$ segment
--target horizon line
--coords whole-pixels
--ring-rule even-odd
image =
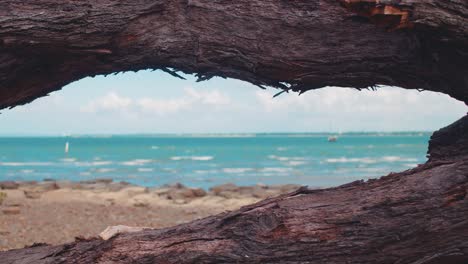
[[[35,134],[25,133],[6,133],[4,134],[0,133],[0,137],[87,137],[85,136],[91,137],[95,136],[100,137],[107,136],[168,136],[166,135],[175,136],[208,136],[217,135],[221,136],[246,135],[307,135],[330,134],[381,134],[404,133],[433,133],[436,131],[422,130],[397,130],[393,131],[331,131],[309,132],[165,132],[145,133],[147,132],[139,133],[39,133]]]

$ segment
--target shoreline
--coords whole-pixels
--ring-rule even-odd
[[[77,182],[47,180],[41,182],[15,181],[6,181],[0,182],[0,251],[23,247],[37,243],[60,244],[74,241],[75,237],[91,237],[96,236],[109,226],[121,225],[134,226],[142,226],[154,228],[162,228],[176,225],[223,212],[236,209],[263,199],[294,191],[301,186],[296,184],[240,186],[231,183],[215,186],[206,191],[200,188],[190,188],[179,183],[157,187],[145,187],[123,182],[115,182],[111,179],[99,179]]]

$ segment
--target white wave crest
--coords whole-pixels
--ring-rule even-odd
[[[138,168],[136,169],[140,172],[151,172],[155,170],[152,168]]]
[[[223,172],[228,173],[243,173],[254,170],[251,168],[223,168]]]
[[[55,163],[49,162],[0,162],[0,166],[13,166],[17,167],[22,166],[50,166],[54,164]]]
[[[134,159],[136,160],[124,161],[126,162],[121,162],[122,165],[129,166],[137,166],[147,164],[152,162],[152,160],[148,159]]]
[[[110,161],[94,161],[90,162],[75,162],[74,164],[77,166],[89,167],[98,166],[103,166],[112,164],[112,162]]]
[[[172,160],[178,161],[179,160],[186,160],[203,161],[208,161],[214,159],[214,157],[212,156],[176,156],[169,158]]]

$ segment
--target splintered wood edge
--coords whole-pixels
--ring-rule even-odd
[[[108,240],[120,234],[131,233],[142,231],[146,229],[151,229],[148,227],[134,227],[122,225],[118,225],[116,226],[109,226],[103,231],[99,234],[99,237],[104,240]]]

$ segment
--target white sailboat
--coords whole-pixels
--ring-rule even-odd
[[[65,145],[65,153],[68,153],[69,151],[69,142],[66,142]]]
[[[338,135],[334,134],[336,135],[332,135],[328,136],[328,142],[337,142],[338,138]],[[330,121],[330,127],[329,125],[330,129],[329,130],[330,132],[334,130],[332,128],[332,124]],[[340,132],[339,134],[341,134]]]

